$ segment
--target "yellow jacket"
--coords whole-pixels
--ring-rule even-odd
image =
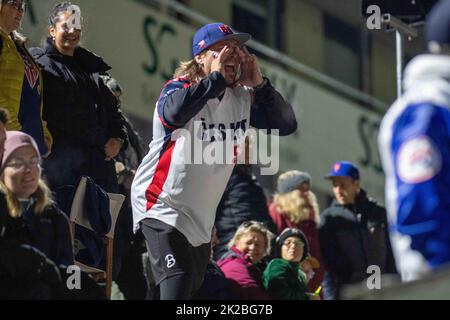
[[[46,122],[42,120],[42,110],[43,84],[42,75],[40,69],[25,47],[26,38],[15,32],[13,34],[14,40],[11,39],[4,31],[0,29],[0,36],[3,43],[0,55],[0,106],[8,110],[10,119],[7,125],[7,130],[21,130],[21,125],[18,119],[24,76],[25,65],[21,56],[16,47],[16,44],[22,47],[38,70],[39,74],[39,85],[38,89],[41,97],[40,116],[43,128],[45,142],[50,149],[52,142],[52,137],[46,126]]]

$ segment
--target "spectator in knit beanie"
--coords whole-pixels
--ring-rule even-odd
[[[305,235],[309,243],[311,255],[315,257],[318,261],[320,266],[315,272],[313,277],[308,283],[308,289],[312,292],[316,290],[322,283],[325,270],[323,266],[320,247],[318,227],[320,222],[320,213],[319,208],[315,194],[311,191],[312,181],[311,177],[309,173],[296,170],[291,170],[280,175],[278,179],[277,192],[274,196],[274,200],[269,206],[269,213],[276,226],[277,235],[287,228],[295,228],[301,230]]]
[[[276,240],[278,258],[273,259],[268,265],[263,274],[263,284],[265,288],[274,299],[293,300],[306,300],[312,296],[307,294],[307,279],[306,275],[302,270],[300,265],[309,255],[309,245],[305,235],[299,229],[291,228],[287,228],[280,234]]]

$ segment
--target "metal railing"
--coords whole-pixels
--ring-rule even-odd
[[[321,84],[331,88],[337,92],[361,103],[366,104],[365,107],[382,114],[387,110],[388,104],[370,95],[339,81],[310,67],[294,59],[283,53],[273,49],[262,43],[252,39],[249,41],[248,45],[255,50],[263,54],[269,58],[282,64],[307,76]],[[175,11],[200,24],[205,24],[215,22],[211,19],[174,0],[152,0]],[[139,1],[145,4],[144,0],[137,0]]]

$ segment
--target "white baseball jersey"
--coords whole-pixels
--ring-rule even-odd
[[[181,128],[171,129],[162,119],[158,110],[158,103],[155,109],[153,120],[153,138],[150,144],[150,149],[138,169],[132,185],[131,196],[133,211],[134,231],[138,230],[140,221],[146,218],[154,218],[174,227],[184,235],[193,246],[197,246],[210,242],[211,232],[215,219],[216,209],[224,191],[234,166],[234,163],[208,164],[199,152],[193,152],[194,144],[199,143],[205,154],[208,147],[225,148],[226,143],[231,144],[230,139],[208,139],[215,133],[225,138],[225,129],[232,130],[241,129],[244,133],[250,124],[251,93],[249,88],[238,86],[234,88],[227,87],[221,100],[216,98],[208,100],[205,106]],[[170,95],[171,91],[167,89],[166,94]]]

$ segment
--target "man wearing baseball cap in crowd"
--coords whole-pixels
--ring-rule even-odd
[[[326,271],[323,284],[325,299],[341,299],[341,287],[366,280],[373,273],[368,273],[367,268],[372,265],[379,267],[381,274],[390,273],[395,274],[396,270],[387,228],[387,218],[385,209],[377,204],[374,200],[368,197],[366,193],[360,186],[360,177],[358,168],[350,162],[340,161],[334,164],[326,177],[332,182],[332,188],[335,198],[331,206],[322,213],[319,234],[321,249]]]
[[[386,174],[386,203],[389,216],[390,234],[397,265],[403,281],[416,280],[436,268],[450,265],[450,115],[450,0],[444,0],[437,3],[428,15],[425,26],[425,39],[429,53],[418,55],[405,68],[403,81],[405,92],[390,108],[383,119],[379,136],[379,146],[383,167]]]
[[[213,146],[226,152],[227,131],[234,131],[232,146],[240,147],[237,132],[246,132],[249,125],[262,129],[278,129],[280,135],[289,135],[297,129],[297,122],[292,108],[261,73],[256,56],[251,53],[242,45],[250,39],[250,34],[236,32],[224,23],[212,23],[202,27],[194,34],[192,51],[193,59],[180,63],[180,67],[175,71],[174,78],[165,85],[155,107],[153,119],[153,139],[150,145],[150,150],[138,169],[132,187],[134,230],[141,228],[145,236],[154,277],[160,291],[160,299],[189,299],[200,286],[209,260],[211,232],[214,223],[216,210],[234,166],[234,161],[208,163],[190,147],[200,143],[204,149]]]

